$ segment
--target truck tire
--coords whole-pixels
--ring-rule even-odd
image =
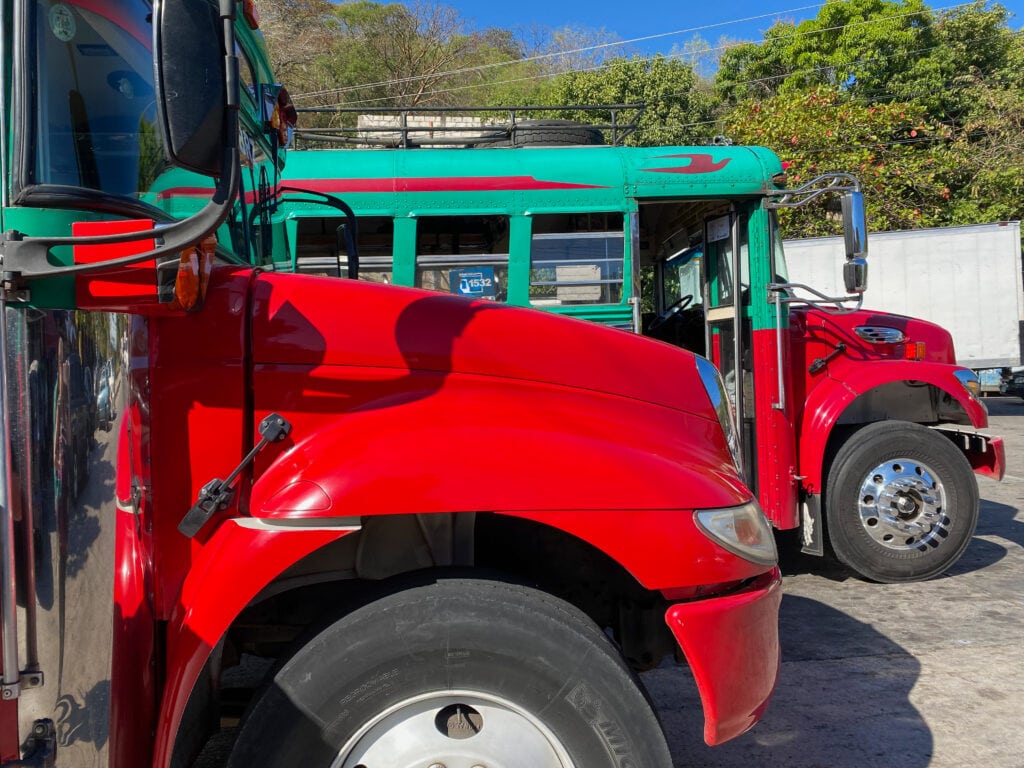
[[[447,578],[386,596],[347,615],[314,636],[278,670],[243,722],[228,766],[375,768],[415,765],[538,767],[613,768],[626,765],[671,768],[671,762],[662,729],[636,678],[598,627],[576,608],[533,589],[497,581]]]
[[[979,492],[973,472],[964,455],[942,434],[912,422],[886,421],[871,424],[852,433],[839,449],[829,469],[826,492],[826,516],[830,543],[839,560],[868,580],[890,583],[924,580],[944,572],[956,562],[969,544],[979,517]]]
[[[474,143],[474,147],[557,146],[603,145],[605,141],[602,132],[598,129],[572,121],[562,120],[527,120],[517,123],[515,133],[505,138],[485,139]]]

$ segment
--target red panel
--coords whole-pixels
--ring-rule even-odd
[[[785,382],[787,400],[785,412],[773,406],[779,402],[779,371],[777,349],[777,336],[774,328],[752,332],[754,367],[758,485],[758,497],[763,509],[775,527],[784,530],[796,527],[799,523],[798,499],[796,474],[797,464],[795,428],[792,420],[793,406],[793,395],[789,382]]]
[[[348,534],[346,530],[298,529],[279,531],[248,528],[234,522],[219,526],[205,546],[199,547],[168,628],[167,643],[167,678],[159,711],[160,717],[152,763],[154,768],[161,768],[169,764],[175,738],[188,697],[211,651],[238,614],[262,589],[287,568],[326,544]]]
[[[155,396],[154,407],[149,410],[147,435],[149,455],[146,469],[151,475],[152,513],[143,519],[153,533],[155,611],[158,619],[168,618],[196,546],[177,531],[178,523],[197,498],[200,488],[213,478],[226,478],[253,445],[245,412],[247,397],[246,319],[250,270],[215,269],[206,304],[200,312],[150,319],[147,346],[151,358],[144,385]]]
[[[258,366],[254,375],[257,420],[274,409],[294,424],[290,438],[263,451],[258,458],[250,506],[253,515],[272,517],[325,517],[343,515],[489,510],[494,511],[666,509],[723,506],[741,503],[750,497],[735,476],[718,422],[631,400],[552,386],[457,375],[405,374],[396,371],[331,367]],[[303,499],[301,505],[282,506],[280,491],[303,481],[316,486],[288,492]]]
[[[158,294],[155,259],[137,264],[83,274],[75,276],[76,304],[83,308],[126,308],[134,304],[156,302]],[[155,248],[154,239],[150,239],[114,244],[74,246],[74,264],[92,264],[144,252]],[[127,220],[123,221],[93,221],[72,223],[72,234],[76,237],[107,235],[146,231],[154,227],[153,220]]]
[[[979,474],[1001,482],[1004,476],[1006,465],[1004,441],[1002,437],[987,437],[988,449],[983,453],[971,452],[967,455],[973,470]]]
[[[118,509],[115,522],[115,549],[117,566],[114,575],[114,599],[115,603],[112,656],[117,662],[112,666],[111,684],[110,766],[144,765],[150,758],[156,721],[156,700],[154,620],[147,582],[150,578],[149,559],[137,528],[139,520],[134,513]]]
[[[764,712],[775,684],[779,668],[778,612],[781,599],[781,577],[778,569],[773,569],[741,593],[674,605],[667,612],[666,621],[683,651],[692,670],[701,696],[705,715],[704,739],[710,745],[720,744],[741,734],[754,725]]]
[[[1,700],[0,705],[0,759],[4,764],[18,760],[21,756],[20,749],[18,705],[17,700]]]

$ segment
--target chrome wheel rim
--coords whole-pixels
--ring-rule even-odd
[[[343,747],[331,768],[576,768],[565,748],[558,739],[537,717],[503,698],[484,693],[463,691],[445,691],[425,694],[407,699],[382,712],[361,728]]]
[[[867,473],[861,485],[858,503],[860,520],[865,531],[877,543],[887,548],[897,550],[924,550],[938,546],[948,534],[949,519],[946,513],[946,493],[938,475],[925,464],[906,458],[897,458],[881,463]]]

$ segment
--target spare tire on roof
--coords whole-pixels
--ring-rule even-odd
[[[583,124],[566,120],[526,120],[515,123],[514,130],[509,128],[507,138],[484,139],[473,143],[473,147],[556,146],[600,145],[605,143],[604,136],[599,129]]]

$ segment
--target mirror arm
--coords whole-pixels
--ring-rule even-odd
[[[771,190],[766,193],[765,207],[769,209],[791,208],[800,207],[825,194],[848,191],[862,192],[860,179],[851,174],[838,172],[822,175],[796,188],[781,190]],[[825,181],[830,182],[822,186]]]
[[[86,237],[26,237],[15,231],[4,233],[0,242],[0,262],[5,289],[18,289],[31,280],[60,275],[84,273],[126,266],[160,257],[177,254],[196,243],[219,226],[226,218],[237,196],[240,182],[240,158],[236,143],[225,154],[224,167],[211,200],[195,215],[166,227],[146,231]],[[107,245],[155,238],[159,244],[156,248],[142,253],[95,263],[75,265],[57,265],[50,261],[51,249],[63,246],[88,245]],[[236,120],[229,120],[229,127]]]

